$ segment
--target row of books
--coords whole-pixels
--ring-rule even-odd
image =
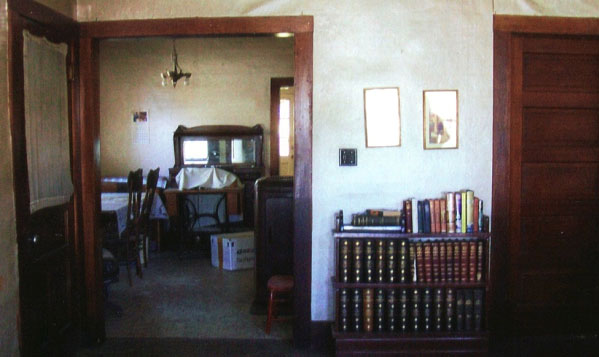
[[[461,190],[463,191],[445,193],[443,198],[435,199],[416,200],[415,198],[408,199],[403,201],[403,211],[405,214],[405,233],[467,233],[484,232],[488,231],[488,217],[483,214],[483,200],[474,196],[474,192],[470,190]]]
[[[441,331],[483,331],[484,297],[484,289],[441,289],[423,288],[421,289],[339,289],[339,322],[338,329],[342,332],[418,332]]]
[[[338,281],[344,283],[411,283],[421,282],[425,283],[440,282],[482,282],[485,278],[484,270],[485,240],[475,239],[457,238],[459,239],[435,239],[410,242],[406,239],[339,239],[339,254]]]

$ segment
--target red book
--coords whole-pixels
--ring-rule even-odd
[[[419,242],[416,245],[417,268],[418,283],[419,282],[425,282],[426,280],[425,270],[424,257],[424,253],[423,244],[425,243]]]
[[[440,271],[440,281],[442,282],[446,282],[447,280],[447,265],[446,246],[446,242],[442,241],[437,243],[439,246],[439,257],[440,261],[439,265]]]
[[[454,282],[454,274],[453,265],[454,267],[453,258],[454,260],[453,251],[453,245],[451,241],[445,241],[447,242],[443,242],[443,244],[446,248],[446,261],[447,281],[450,282]]]
[[[438,199],[434,199],[433,202],[434,206],[434,210],[435,220],[434,218],[435,226],[435,233],[440,233],[441,231],[441,219],[440,200]]]
[[[433,242],[431,243],[432,255],[432,272],[433,270],[432,277],[434,282],[439,282],[440,280],[440,263],[439,250],[439,246],[438,242]]]
[[[468,281],[468,269],[469,265],[468,262],[469,258],[468,249],[469,245],[468,241],[461,241],[460,244],[460,282],[464,282]]]
[[[424,245],[424,266],[425,278],[425,282],[432,282],[432,260],[431,247],[431,243],[429,242],[425,242]]]
[[[478,232],[479,230],[478,224],[479,220],[479,208],[478,210],[479,204],[479,199],[478,197],[474,197],[473,213],[474,217],[473,222],[473,232]]]
[[[483,242],[482,240],[477,242],[477,266],[476,277],[476,281],[482,281],[484,276],[483,271],[483,266],[484,246],[484,240]]]
[[[472,240],[469,244],[469,277],[468,281],[473,282],[476,280],[477,255],[477,242]]]
[[[406,231],[407,233],[411,233],[413,232],[412,221],[412,204],[411,200],[405,200],[404,203],[404,208]]]
[[[454,270],[453,268],[454,276],[454,282],[459,282],[460,280],[461,275],[460,254],[460,242],[457,240],[452,243],[453,247],[453,262]]]
[[[444,199],[440,199],[440,214],[441,224],[441,228],[440,232],[442,233],[446,233],[447,231],[447,217],[446,200]]]

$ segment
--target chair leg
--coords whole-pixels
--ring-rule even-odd
[[[271,289],[268,304],[268,310],[266,326],[265,330],[266,334],[270,334],[271,326],[273,317],[274,303],[274,297],[275,293]]]

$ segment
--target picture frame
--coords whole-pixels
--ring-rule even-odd
[[[458,90],[450,89],[452,90],[423,90],[423,144],[425,150],[432,149],[457,149],[459,142],[459,111]]]
[[[399,87],[382,87],[378,88],[364,88],[364,111],[366,148],[378,147],[396,147],[401,146],[401,128]]]

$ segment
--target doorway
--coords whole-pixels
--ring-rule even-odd
[[[295,79],[291,78],[271,78],[271,107],[271,113],[270,126],[271,130],[270,145],[270,176],[293,176],[294,170],[294,116],[295,98],[294,94],[295,90],[293,84]]]

